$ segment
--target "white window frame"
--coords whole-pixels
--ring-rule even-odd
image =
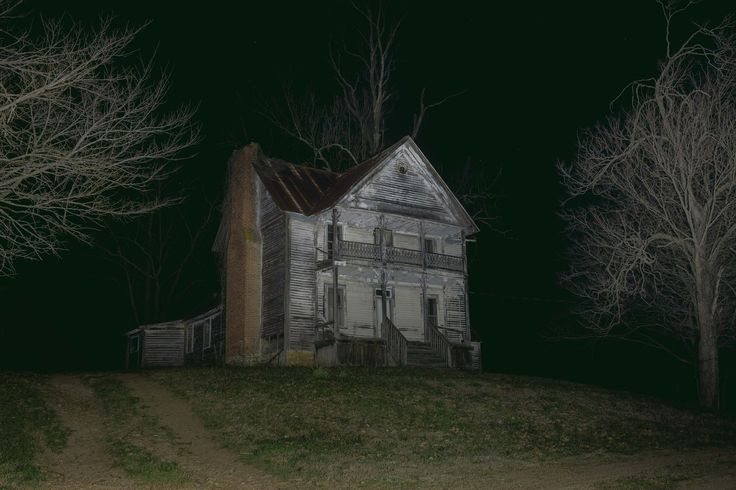
[[[433,325],[436,327],[440,327],[440,306],[439,295],[435,294],[427,294],[425,299],[426,303],[425,305],[426,311],[426,320],[428,321],[430,320],[429,305],[430,300],[434,300],[435,308],[435,312],[434,319],[435,321]]]
[[[203,323],[203,349],[211,348],[212,344],[212,331],[211,318],[207,318]]]
[[[423,239],[425,242],[429,241],[433,243],[434,250],[431,252],[426,251],[426,243],[423,243],[422,246],[426,253],[430,253],[443,254],[442,246],[443,242],[441,237],[435,236],[431,236],[425,235]]]
[[[329,221],[325,223],[325,248],[324,246],[325,253],[328,259],[331,259],[333,255],[331,247],[332,247],[332,242],[329,235],[330,228],[334,225]],[[339,222],[338,221],[337,228],[337,235],[338,241],[344,240],[344,224]]]
[[[374,230],[374,245],[380,245],[381,241],[381,236],[382,234],[384,246],[389,247],[393,247],[394,237],[394,230],[392,229],[375,227]]]

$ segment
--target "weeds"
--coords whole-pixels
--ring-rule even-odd
[[[736,423],[710,415],[674,408],[650,398],[569,383],[508,376],[396,369],[252,368],[244,369],[200,368],[156,372],[153,376],[187,398],[208,426],[224,444],[242,454],[245,459],[263,469],[286,477],[296,474],[308,479],[321,479],[357,462],[378,465],[389,459],[398,467],[431,464],[440,460],[449,466],[473,458],[507,458],[540,460],[596,452],[630,454],[645,450],[732,445],[736,439]]]
[[[41,393],[44,380],[40,375],[11,373],[0,373],[0,384],[2,391],[0,398],[0,459],[0,488],[14,488],[21,484],[30,484],[43,479],[43,473],[34,463],[34,459],[42,444],[56,452],[63,450],[67,442],[68,430],[61,425],[56,414],[46,403]]]
[[[187,477],[174,461],[167,461],[146,447],[148,437],[162,437],[170,441],[175,437],[170,429],[161,425],[155,417],[143,413],[139,401],[120,380],[107,376],[88,376],[86,380],[102,406],[109,435],[107,442],[110,453],[116,466],[120,467],[128,474],[147,484],[164,483],[178,483],[186,481]]]

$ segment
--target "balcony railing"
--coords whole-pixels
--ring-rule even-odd
[[[455,256],[433,253],[424,253],[424,259],[420,250],[407,249],[395,247],[385,247],[385,254],[384,258],[387,263],[393,263],[420,266],[424,264],[429,268],[436,268],[462,272],[464,269],[463,258]],[[339,255],[340,259],[353,258],[375,261],[382,261],[381,248],[378,244],[340,240],[339,245]]]
[[[340,256],[346,258],[359,258],[373,260],[381,260],[381,255],[380,246],[375,244],[341,240],[339,243],[339,248]]]
[[[461,257],[447,255],[435,253],[426,253],[427,267],[434,268],[438,268],[459,271],[463,271],[463,258]]]
[[[386,261],[390,263],[400,263],[422,266],[422,252],[417,250],[399,248],[395,247],[386,247]]]

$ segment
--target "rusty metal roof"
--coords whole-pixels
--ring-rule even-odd
[[[404,142],[405,138],[367,160],[341,174],[306,166],[296,165],[285,161],[262,156],[253,162],[254,167],[273,200],[284,211],[296,212],[309,216],[320,212],[333,206],[361,180],[367,175],[389,154]]]
[[[276,204],[283,210],[308,215],[312,214],[317,203],[321,201],[325,194],[338,180],[339,174],[310,167],[297,165],[281,160],[263,157],[255,160],[253,164],[261,180]]]

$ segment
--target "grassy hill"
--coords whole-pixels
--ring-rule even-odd
[[[83,426],[99,440],[93,441],[125,481],[155,487],[176,481],[191,488],[216,476],[210,463],[186,455],[188,426],[178,435],[150,410],[152,401],[133,394],[144,381],[158,394],[156,382],[176,393],[161,413],[174,415],[189,404],[201,418],[210,434],[227,449],[226,453],[280,478],[284,488],[322,487],[327,488],[540,488],[599,488],[606,489],[691,487],[699,483],[703,488],[733,488],[736,483],[736,422],[735,418],[672,405],[650,397],[539,378],[448,371],[280,368],[253,368],[195,368],[154,371],[122,376],[114,373],[53,376],[0,373],[3,390],[0,405],[0,489],[35,486],[45,478],[52,489],[58,476],[44,471],[49,453],[57,453],[76,463],[78,433],[68,428]],[[73,484],[86,482],[84,474],[73,474]],[[98,469],[103,476],[112,469],[104,465]]]
[[[425,479],[436,482],[440,474],[447,482],[468,480],[468,476],[508,462],[526,461],[530,463],[593,455],[601,457],[661,450],[725,447],[736,446],[736,420],[667,404],[649,397],[605,390],[584,385],[534,378],[444,371],[278,368],[224,369],[223,368],[158,371],[151,375],[187,399],[220,440],[253,464],[283,477],[350,485],[400,486]]]

